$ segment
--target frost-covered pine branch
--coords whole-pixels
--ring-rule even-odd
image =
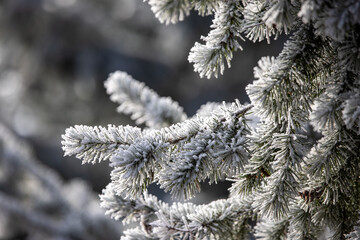
[[[221,1],[217,0],[143,0],[149,2],[151,9],[155,15],[161,23],[169,24],[170,23],[174,24],[180,21],[183,21],[185,17],[189,15],[191,10],[194,9],[198,11],[200,15],[207,15],[211,14],[216,8]]]
[[[132,119],[136,121],[137,124],[141,124],[145,123],[148,127],[157,128],[165,127],[185,120],[187,117],[180,106],[169,97],[159,97],[155,92],[144,85],[144,83],[138,82],[131,77],[131,76],[124,72],[117,71],[111,74],[107,81],[104,83],[111,100],[120,104],[117,110],[122,113],[130,114]]]
[[[150,5],[161,22],[174,23],[185,18],[194,7],[200,15],[214,13],[214,19],[208,36],[202,38],[204,44],[196,43],[190,52],[189,60],[201,77],[222,74],[227,63],[229,67],[234,52],[241,48],[238,41],[244,37],[254,41],[262,41],[284,33],[291,35],[278,57],[262,57],[254,69],[255,81],[246,88],[251,104],[243,106],[237,101],[227,104],[209,103],[199,109],[196,116],[187,118],[180,107],[169,99],[165,100],[126,74],[118,72],[110,76],[107,85],[113,100],[119,103],[121,112],[132,114],[137,123],[146,123],[149,128],[143,129],[127,126],[111,126],[107,128],[78,126],[68,129],[63,137],[63,147],[66,155],[75,155],[86,163],[109,159],[112,168],[112,181],[102,196],[102,205],[113,218],[131,220],[139,223],[138,227],[125,231],[123,239],[245,239],[251,235],[265,239],[353,239],[357,237],[360,200],[360,80],[360,2],[352,0],[341,1],[329,0],[278,0],[274,1],[258,0],[201,1],[151,0]],[[200,190],[200,182],[216,182],[221,179],[233,181],[229,198],[198,206],[188,202],[169,205],[163,203],[147,193],[146,188],[154,181],[174,197],[186,199],[194,197]],[[250,228],[249,223],[257,226]]]
[[[116,127],[110,124],[108,128],[100,127],[92,127],[80,125],[75,126],[67,129],[65,135],[63,135],[63,150],[65,151],[65,155],[76,155],[76,157],[82,159],[84,163],[94,163],[109,159],[117,150],[123,146],[130,146],[136,139],[142,135],[140,128],[128,126]]]
[[[250,227],[248,221],[253,215],[250,200],[238,202],[238,200],[231,198],[224,200],[215,201],[205,205],[195,205],[191,203],[175,203],[170,206],[160,201],[155,197],[145,192],[143,195],[136,200],[129,200],[117,195],[111,183],[103,192],[101,196],[102,205],[110,216],[115,219],[124,218],[124,223],[138,222],[139,226],[133,229],[127,230],[123,239],[134,239],[138,236],[138,239],[170,239],[174,238],[197,239],[202,239],[211,236],[217,239],[227,236],[231,239],[233,232],[233,226],[241,226],[245,237]]]
[[[219,71],[222,75],[225,67],[224,62],[230,67],[233,56],[233,52],[242,48],[238,42],[237,38],[242,39],[241,34],[241,23],[242,15],[241,13],[242,5],[240,1],[229,0],[220,2],[218,7],[215,12],[215,17],[211,26],[213,28],[207,36],[201,38],[206,44],[195,43],[195,46],[191,50],[188,58],[189,62],[194,62],[194,70],[199,73],[201,77],[205,76],[209,78],[213,75],[217,78]]]
[[[173,24],[183,20],[185,16],[188,16],[193,6],[190,0],[163,0],[159,1],[149,0],[149,4],[151,5],[151,9],[154,13],[156,17],[160,20],[161,23],[167,23],[165,24],[173,23]]]
[[[210,182],[216,181],[225,175],[231,176],[240,171],[248,159],[248,141],[245,136],[249,131],[246,122],[245,114],[252,106],[243,106],[237,101],[232,104],[226,104],[216,110],[209,116],[203,116],[199,115],[195,117],[162,129],[148,129],[142,130],[136,127],[124,126],[110,126],[106,129],[102,127],[77,126],[67,129],[62,142],[65,155],[75,155],[86,163],[109,159],[113,168],[111,175],[117,193],[124,193],[128,196],[133,197],[141,194],[151,182],[159,182],[160,186],[177,197],[188,199],[200,190],[199,183],[210,177]],[[132,78],[129,83],[130,89],[140,84]],[[113,79],[114,75],[110,75],[109,79]],[[169,171],[175,173],[169,175]],[[134,105],[129,104],[129,108]]]

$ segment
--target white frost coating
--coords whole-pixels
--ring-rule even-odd
[[[342,66],[343,66],[348,70],[356,74],[360,72],[360,42],[358,36],[354,35],[350,36],[349,36],[346,40],[339,43],[337,48],[338,50],[338,55],[340,59],[341,65]],[[359,12],[360,10],[360,2],[359,4]]]
[[[312,21],[319,35],[324,35],[328,36],[337,41],[342,41],[352,36],[348,34],[350,29],[355,25],[360,23],[360,2],[351,0],[338,1],[329,3],[329,1],[324,1],[306,0],[302,5],[298,15],[304,23],[308,23]]]
[[[275,59],[274,57],[270,57],[266,56],[268,57],[262,57],[258,62],[258,66],[254,67],[254,77],[259,79],[268,77],[270,76],[267,76],[270,71],[271,73],[271,68],[273,68],[275,64]]]
[[[125,72],[118,71],[111,74],[105,83],[106,88],[111,100],[119,104],[118,111],[119,112],[131,115],[131,118],[136,121],[137,124],[141,124],[145,123],[148,127],[155,128],[159,128],[169,126],[175,123],[185,120],[187,117],[180,106],[169,97],[161,97],[152,90],[146,87],[144,83],[135,80]]]
[[[277,221],[272,218],[262,218],[259,222],[255,227],[256,231],[255,235],[256,239],[264,240],[267,239],[289,239],[286,236],[288,224],[288,218],[284,218],[280,220]]]
[[[251,199],[240,201],[235,198],[230,198],[225,200],[223,199],[211,202],[211,203],[203,205],[197,205],[190,203],[178,203],[174,204],[166,211],[159,211],[157,214],[158,220],[154,221],[151,225],[154,229],[154,233],[162,239],[171,239],[171,236],[178,236],[182,239],[187,239],[191,236],[195,239],[222,239],[232,239],[231,236],[232,226],[236,223],[240,222],[245,225],[241,226],[246,229],[249,226],[246,222],[251,215],[252,208],[250,203]]]
[[[221,173],[230,176],[239,172],[247,161],[249,155],[247,147],[248,143],[246,136],[249,132],[245,123],[245,119],[239,116],[233,114],[244,108],[237,102],[228,107],[224,106],[210,117],[203,118],[202,125],[199,126],[198,133],[185,142],[180,151],[172,156],[173,160],[160,172],[159,181],[161,187],[167,191],[171,191],[172,195],[178,198],[188,199],[192,197],[195,193],[200,191],[200,182],[209,177],[210,182],[216,182]]]
[[[269,44],[270,42],[270,37],[275,35],[275,39],[280,33],[280,29],[275,28],[273,25],[269,27],[265,23],[263,19],[265,12],[269,5],[269,1],[259,1],[255,2],[248,2],[245,6],[243,12],[244,17],[243,24],[243,29],[246,34],[246,38],[254,42],[259,41],[263,41],[265,38]]]
[[[157,240],[158,238],[151,237],[143,228],[138,227],[134,228],[128,229],[124,231],[124,236],[122,236],[120,240]]]
[[[106,214],[113,218],[117,220],[123,219],[123,224],[129,224],[138,221],[143,217],[149,221],[153,220],[155,217],[155,213],[161,209],[165,211],[168,207],[168,205],[157,199],[157,197],[150,194],[145,191],[142,196],[139,197],[135,200],[130,200],[116,193],[114,184],[110,183],[102,192],[100,196],[101,204],[100,206],[106,210]]]
[[[302,20],[304,23],[308,23],[313,19],[315,19],[314,12],[315,14],[315,8],[316,6],[315,1],[311,0],[306,0],[302,3],[300,11],[298,13],[298,17],[302,18]]]
[[[339,86],[334,85],[329,87],[325,93],[319,96],[319,97],[314,103],[312,107],[313,110],[310,115],[310,121],[315,130],[319,132],[323,131],[325,129],[335,130],[340,128],[342,124],[342,121],[339,115],[339,101],[338,96]]]
[[[128,144],[123,144],[111,151],[112,179],[112,193],[103,198],[103,204],[114,218],[120,218],[127,214],[141,226],[125,232],[124,239],[241,239],[253,234],[262,239],[319,239],[324,226],[330,228],[334,239],[341,239],[354,225],[358,218],[354,212],[359,210],[359,115],[359,73],[360,69],[359,46],[360,2],[352,0],[339,1],[331,0],[276,0],[230,0],[226,1],[204,0],[151,0],[150,4],[160,21],[167,23],[180,21],[194,8],[201,14],[215,13],[212,29],[207,37],[202,37],[204,44],[196,43],[190,52],[189,59],[202,77],[222,74],[227,63],[229,67],[233,52],[241,48],[236,40],[243,32],[251,41],[260,41],[287,31],[292,34],[278,58],[263,57],[254,71],[256,80],[247,89],[253,108],[251,116],[260,116],[252,130],[248,128],[248,114],[244,115],[250,108],[243,109],[238,103],[227,105],[209,104],[200,109],[197,115],[185,121],[176,104],[169,99],[165,100],[126,74],[119,72],[113,74],[107,84],[113,100],[120,103],[120,111],[131,115],[139,123],[145,123],[151,128],[140,131],[140,136]],[[141,200],[149,184],[156,182],[174,197],[191,198],[198,192],[202,181],[216,182],[224,177],[229,177],[235,182],[231,189],[231,198],[204,206],[177,203],[169,207],[153,207]],[[82,153],[86,147],[76,142],[68,141],[69,152]],[[233,202],[249,196],[253,197],[250,208]],[[253,213],[258,224],[254,232],[247,224]],[[84,145],[92,143],[84,134],[80,142]],[[105,146],[99,152],[108,151]]]
[[[313,89],[313,83],[309,81],[308,77],[310,69],[305,70],[308,66],[308,62],[310,57],[314,58],[311,64],[315,67],[320,64],[323,58],[318,60],[316,55],[317,51],[322,51],[322,49],[317,49],[315,45],[308,44],[304,39],[313,37],[313,41],[317,41],[322,42],[319,38],[312,36],[312,29],[307,26],[301,26],[286,43],[284,48],[280,55],[276,58],[264,57],[258,62],[259,67],[254,68],[254,74],[257,80],[247,86],[246,89],[252,104],[254,104],[257,114],[264,119],[270,119],[278,123],[287,118],[290,111],[293,120],[297,122],[302,122],[304,118],[311,110],[310,104],[313,100],[310,94]]]
[[[111,178],[114,184],[114,188],[118,194],[122,194],[127,197],[134,198],[138,196],[147,188],[149,184],[153,182],[155,177],[155,173],[158,169],[162,161],[162,154],[169,147],[169,143],[163,142],[160,136],[147,138],[137,139],[134,143],[127,148],[121,149],[112,156],[110,160],[111,162],[111,166],[115,168],[111,173]]]
[[[113,125],[109,125],[108,128],[101,127],[93,127],[81,125],[76,125],[76,126],[68,128],[62,136],[63,140],[62,143],[65,156],[76,155],[76,157],[83,160],[83,163],[94,163],[109,159],[112,155],[116,151],[122,146],[131,144],[133,141],[141,136],[141,129],[136,127],[126,126],[121,126],[117,127]]]
[[[223,199],[211,202],[212,203],[201,205],[197,205],[190,203],[175,203],[170,206],[160,201],[154,196],[146,192],[136,200],[130,200],[116,194],[116,192],[113,188],[113,182],[104,189],[100,197],[102,202],[101,206],[107,210],[105,213],[118,220],[124,218],[123,222],[127,224],[135,222],[139,222],[141,227],[128,230],[124,232],[125,236],[121,239],[170,239],[175,236],[185,238],[191,235],[196,237],[196,239],[203,239],[210,234],[217,239],[226,236],[231,236],[232,225],[238,222],[242,222],[244,228],[249,228],[248,221],[252,214],[251,198],[240,200],[236,198]]]
[[[206,104],[201,105],[199,109],[197,110],[196,115],[203,116],[201,117],[206,117],[211,116],[213,112],[216,112],[220,110],[224,105],[224,103],[211,102],[207,102]],[[231,104],[229,103],[225,103],[229,108]]]
[[[343,117],[343,119],[345,123],[347,128],[350,129],[354,128],[354,129],[360,136],[360,89],[357,89],[357,92],[352,92],[349,97],[344,103],[344,107],[342,111]]]
[[[113,182],[113,188],[116,192],[130,198],[138,197],[153,181],[159,181],[160,185],[167,191],[171,191],[173,197],[190,199],[199,189],[199,182],[209,178],[211,182],[217,181],[220,175],[219,171],[226,175],[230,176],[237,173],[242,169],[248,158],[248,140],[246,136],[249,132],[244,115],[252,106],[243,106],[237,101],[231,104],[224,104],[207,117],[198,116],[159,130],[150,129],[142,131],[137,127],[123,126],[116,127],[111,125],[107,128],[99,127],[77,126],[67,129],[62,142],[65,155],[75,155],[86,163],[110,159],[111,165],[114,169],[111,173],[111,178]]]
[[[290,31],[294,20],[294,12],[295,14],[292,4],[290,0],[280,0],[276,1],[271,1],[272,4],[270,9],[264,15],[262,20],[264,21],[268,28],[273,28],[275,25],[275,28],[280,29],[284,29],[284,32],[287,33]]]
[[[269,150],[273,152],[274,159],[271,164],[273,169],[275,169],[272,175],[268,177],[268,185],[263,186],[262,193],[255,197],[253,206],[264,216],[270,216],[276,219],[281,219],[284,215],[285,217],[288,210],[289,199],[285,196],[296,194],[299,186],[298,181],[298,176],[294,173],[301,168],[302,157],[304,154],[304,147],[299,143],[296,135],[285,133],[283,134],[275,134]]]
[[[174,24],[180,21],[184,20],[185,16],[189,15],[190,11],[193,7],[193,1],[189,0],[150,0],[148,1],[151,7],[151,9],[155,15],[156,19],[157,17],[161,23],[169,24],[170,23]]]
[[[221,1],[219,0],[161,0],[148,0],[149,4],[156,18],[158,18],[161,23],[170,24],[174,24],[180,21],[183,21],[185,17],[189,15],[191,10],[193,9],[197,10],[200,15],[209,15],[213,13],[213,12]]]
[[[194,9],[198,11],[200,16],[201,14],[202,16],[207,15],[213,14],[213,13],[218,6],[219,2],[221,2],[221,0],[197,0],[196,2],[195,0],[195,5]]]
[[[225,68],[224,61],[230,68],[230,63],[233,56],[233,52],[239,49],[242,49],[237,40],[237,38],[241,38],[240,34],[241,30],[241,18],[242,18],[240,1],[231,0],[220,2],[218,7],[215,12],[215,18],[211,27],[212,29],[206,37],[202,36],[201,39],[205,41],[205,44],[195,43],[194,47],[191,50],[188,58],[189,62],[194,63],[194,70],[200,74],[200,77],[205,77],[210,78],[213,73],[215,77],[218,77],[218,73],[223,74],[224,68]],[[230,22],[233,24],[228,24]]]

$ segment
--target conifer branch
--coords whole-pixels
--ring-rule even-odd
[[[210,31],[207,37],[201,37],[206,42],[205,44],[195,43],[194,47],[191,50],[188,58],[189,62],[194,63],[194,70],[200,74],[200,77],[205,77],[210,78],[213,73],[215,77],[218,77],[218,73],[223,74],[224,68],[224,60],[230,68],[233,52],[243,48],[238,44],[237,38],[243,39],[240,34],[241,30],[241,23],[242,15],[241,13],[242,5],[240,1],[232,0],[227,1],[221,1],[218,8],[216,8],[215,17],[211,26],[214,29]]]
[[[142,135],[140,128],[127,126],[116,127],[113,125],[109,125],[108,128],[100,127],[92,127],[81,125],[76,125],[73,127],[68,128],[62,136],[63,140],[62,143],[65,156],[76,155],[76,157],[83,160],[83,163],[94,163],[110,159],[115,152],[123,147],[131,145],[134,141]]]
[[[63,148],[66,155],[74,155],[86,162],[94,162],[109,159],[113,170],[111,174],[112,182],[101,196],[102,205],[113,218],[137,222],[139,226],[125,231],[123,239],[243,239],[248,232],[260,239],[317,239],[326,234],[326,238],[334,239],[355,238],[358,234],[356,223],[359,219],[360,193],[359,135],[360,129],[360,50],[359,45],[360,5],[357,1],[311,0],[298,1],[286,0],[267,1],[257,0],[150,0],[149,4],[158,19],[166,24],[181,21],[194,9],[201,15],[215,14],[209,35],[202,38],[204,44],[196,43],[191,50],[188,58],[200,76],[209,78],[223,73],[226,63],[229,68],[234,52],[241,48],[238,41],[243,35],[253,41],[261,41],[285,33],[291,35],[278,57],[263,57],[254,70],[255,80],[246,89],[252,103],[244,107],[237,101],[231,104],[208,103],[200,108],[197,115],[188,119],[180,106],[169,98],[161,98],[156,93],[124,72],[117,72],[111,75],[105,84],[112,100],[120,104],[119,111],[131,115],[137,124],[146,124],[150,129],[142,129],[126,126],[104,128],[79,126],[68,129],[63,137]],[[200,183],[204,181],[215,182],[225,177],[234,182],[230,190],[232,197],[198,206],[191,203],[164,204],[146,192],[147,187],[155,181],[175,198],[189,199],[200,191]],[[256,226],[253,231],[248,224],[250,217]]]
[[[131,117],[137,124],[141,124],[145,123],[148,127],[157,128],[166,127],[179,122],[184,121],[187,117],[180,106],[169,97],[161,97],[142,83],[132,78],[131,76],[124,72],[117,71],[111,74],[105,83],[106,88],[111,100],[120,104],[116,111],[131,115]]]

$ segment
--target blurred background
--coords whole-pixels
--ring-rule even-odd
[[[0,239],[83,239],[83,231],[97,231],[90,219],[101,221],[110,229],[106,239],[119,239],[120,223],[108,223],[101,210],[95,209],[99,201],[97,196],[109,181],[110,170],[106,162],[94,165],[81,165],[81,161],[70,157],[63,157],[61,146],[61,136],[67,127],[77,124],[94,125],[135,125],[128,117],[116,113],[116,105],[110,101],[103,86],[108,74],[116,70],[125,71],[163,96],[170,96],[184,107],[186,113],[191,117],[202,104],[211,101],[233,101],[236,97],[243,103],[248,101],[244,87],[253,80],[253,68],[262,56],[275,56],[280,52],[285,38],[278,39],[270,45],[265,43],[240,42],[245,51],[235,53],[231,69],[226,69],[225,74],[217,79],[201,79],[187,60],[189,50],[200,37],[209,33],[212,17],[199,17],[195,11],[182,22],[175,25],[162,25],[154,16],[149,5],[141,0],[0,0],[0,194]],[[203,203],[227,195],[227,184],[217,186],[217,190],[212,186],[204,186],[203,192],[194,202]],[[64,223],[64,232],[52,234],[53,229],[42,222],[42,216],[49,221],[56,215],[55,227],[58,222]],[[65,194],[63,203],[54,203],[55,195],[51,192],[54,187]],[[69,228],[69,221],[61,219],[77,219],[78,229]],[[30,217],[36,214],[34,209],[44,215],[37,216],[37,222]],[[167,201],[168,195],[152,190]],[[87,239],[103,239],[91,233]],[[99,213],[94,218],[89,211]],[[79,204],[79,198],[83,198],[83,203]],[[77,211],[77,217],[71,215]]]

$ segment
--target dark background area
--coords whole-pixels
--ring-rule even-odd
[[[136,79],[143,82],[162,96],[170,96],[182,105],[189,116],[193,115],[199,107],[209,101],[233,101],[236,97],[244,104],[248,99],[245,90],[246,85],[253,81],[253,68],[262,56],[276,56],[282,47],[285,36],[269,45],[265,43],[240,42],[245,51],[235,53],[231,68],[217,79],[201,79],[187,60],[189,51],[196,41],[200,41],[200,35],[206,35],[210,30],[212,16],[200,17],[195,11],[184,21],[174,25],[162,25],[155,17],[148,4],[140,0],[0,0],[0,121],[33,146],[40,161],[58,172],[65,179],[82,178],[89,182],[94,190],[100,192],[109,181],[109,169],[106,162],[94,165],[81,165],[81,161],[71,157],[63,157],[61,146],[61,136],[67,127],[77,124],[91,125],[124,124],[135,125],[128,117],[116,113],[116,105],[110,101],[103,86],[108,74],[116,70],[126,71]],[[196,202],[207,202],[214,198],[227,195],[226,185],[220,185],[214,190],[213,186],[204,186],[204,194]]]

